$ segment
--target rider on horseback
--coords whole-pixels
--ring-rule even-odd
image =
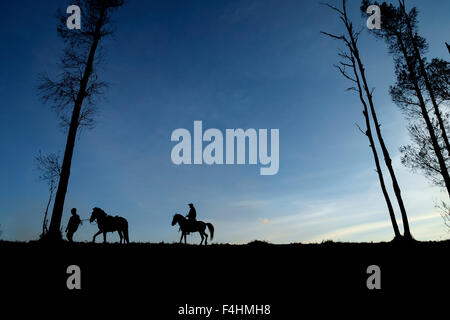
[[[196,216],[197,216],[195,207],[194,206],[192,203],[190,203],[188,204],[190,208],[189,212],[186,216],[186,217],[190,223],[191,226],[196,220]],[[189,232],[186,233],[189,234]]]
[[[191,221],[196,221],[196,210],[193,204],[191,203],[188,204],[190,208],[188,215],[186,217]]]
[[[208,228],[210,240],[213,240],[214,232],[214,227],[211,223],[198,220],[196,220],[196,210],[191,202],[189,205],[190,209],[188,214],[185,217],[181,214],[175,213],[172,220],[171,225],[174,226],[178,223],[179,231],[183,232],[181,233],[180,243],[182,243],[183,237],[186,244],[186,235],[197,232],[201,235],[201,240],[200,244],[207,244],[208,240],[208,234],[204,231]]]

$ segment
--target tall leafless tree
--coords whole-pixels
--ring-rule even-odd
[[[40,172],[39,180],[47,182],[49,190],[49,196],[44,214],[42,229],[41,238],[45,236],[48,231],[48,221],[47,217],[49,208],[52,200],[53,194],[55,190],[59,180],[61,173],[61,167],[60,162],[59,155],[54,153],[44,154],[40,150],[37,156],[35,157],[36,167]]]
[[[401,236],[395,216],[394,210],[388,193],[386,187],[371,127],[369,112],[369,106],[371,114],[376,127],[377,136],[383,151],[386,164],[391,164],[390,157],[381,134],[372,98],[372,92],[369,92],[364,69],[357,44],[359,33],[354,31],[352,22],[348,19],[345,0],[342,3],[342,10],[331,5],[325,4],[330,8],[338,13],[340,19],[343,23],[346,31],[346,35],[339,35],[323,32],[322,33],[334,39],[341,40],[345,45],[347,51],[340,51],[339,56],[344,59],[336,66],[343,76],[355,84],[348,89],[356,91],[363,106],[363,114],[365,119],[366,131],[360,130],[369,140],[380,184],[388,209],[391,221],[394,231],[395,238],[400,238]],[[411,238],[406,212],[404,212],[403,201],[401,197],[400,192],[392,167],[391,166],[390,171],[400,208],[403,208],[402,216],[406,222],[404,231],[406,238]],[[347,69],[350,69],[352,74],[347,73]]]
[[[61,168],[61,173],[56,193],[48,235],[52,239],[61,239],[60,228],[65,199],[69,181],[71,164],[76,140],[77,131],[80,126],[92,127],[96,103],[106,87],[106,83],[98,78],[97,69],[102,57],[101,40],[113,33],[111,15],[112,10],[123,5],[123,0],[80,0],[75,2],[81,9],[81,29],[68,29],[66,21],[68,16],[62,11],[59,12],[59,24],[57,28],[58,33],[66,45],[60,63],[61,73],[57,80],[52,80],[47,75],[43,75],[40,82],[39,91],[42,98],[45,102],[51,102],[58,113],[64,126],[68,126],[68,135]]]

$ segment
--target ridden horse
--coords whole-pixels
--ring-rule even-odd
[[[98,225],[99,230],[94,236],[92,242],[94,242],[97,235],[103,233],[104,242],[106,242],[106,233],[111,232],[118,231],[120,238],[120,243],[122,243],[122,239],[124,239],[124,243],[129,243],[128,230],[128,223],[126,219],[122,217],[118,216],[111,216],[106,214],[101,208],[95,207],[92,212],[91,216],[89,220],[91,223],[96,220]]]
[[[182,215],[176,213],[173,218],[171,225],[173,226],[178,223],[182,233],[180,240],[180,244],[184,236],[185,244],[186,244],[186,237],[187,233],[194,232],[199,232],[201,237],[200,246],[205,240],[205,245],[207,245],[207,240],[208,236],[205,230],[207,226],[210,234],[210,240],[213,240],[214,230],[214,226],[210,223],[206,223],[202,221],[196,221],[198,220],[191,221],[187,219]]]

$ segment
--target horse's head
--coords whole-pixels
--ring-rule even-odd
[[[97,207],[96,207],[94,208],[93,209],[93,210],[91,214],[91,216],[89,220],[91,223],[96,220],[99,216],[100,215],[105,212],[103,210]]]
[[[183,218],[183,216],[179,214],[175,213],[173,217],[173,219],[171,225],[174,226],[175,226],[176,222],[177,224],[179,220],[181,218]]]

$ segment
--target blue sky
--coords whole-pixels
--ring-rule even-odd
[[[82,131],[77,140],[63,218],[64,228],[71,208],[76,206],[82,218],[88,218],[93,207],[98,206],[113,215],[122,215],[129,220],[131,241],[173,242],[179,239],[178,228],[169,226],[174,212],[187,213],[189,201],[197,205],[198,219],[212,222],[216,227],[216,241],[238,243],[259,239],[276,243],[313,242],[330,239],[337,241],[376,241],[391,240],[393,233],[380,189],[367,139],[357,131],[355,123],[364,124],[360,104],[356,96],[344,90],[350,85],[333,69],[338,43],[320,35],[321,30],[337,33],[343,30],[334,14],[315,1],[277,0],[206,1],[130,1],[115,14],[116,35],[104,43],[107,55],[99,75],[111,85],[99,107],[100,111],[95,129]],[[66,137],[49,105],[43,105],[37,96],[37,77],[42,71],[54,75],[63,44],[56,34],[55,10],[66,7],[61,1],[2,3],[0,18],[0,35],[4,44],[0,53],[0,94],[2,98],[0,118],[0,219],[2,238],[10,240],[28,240],[38,238],[48,193],[46,184],[38,181],[33,158],[39,151],[63,153]],[[446,195],[418,175],[401,166],[398,148],[409,141],[402,115],[390,99],[387,88],[394,82],[393,64],[384,43],[362,31],[360,46],[371,86],[376,88],[374,96],[385,139],[390,150],[402,189],[413,235],[420,240],[448,239],[448,233],[434,203]],[[171,161],[171,132],[179,127],[193,131],[193,120],[202,120],[204,129],[251,128],[275,128],[280,130],[280,171],[274,176],[261,176],[257,165],[176,166]],[[429,57],[449,57],[443,42],[449,41],[449,1],[408,1],[409,6],[418,5],[421,33],[430,43]],[[349,1],[348,8],[354,23],[362,28],[366,25],[359,12],[360,1]],[[97,226],[84,223],[74,237],[78,240],[90,240]],[[118,235],[109,235],[110,240],[118,240]],[[199,240],[198,236],[191,236],[190,242]]]

